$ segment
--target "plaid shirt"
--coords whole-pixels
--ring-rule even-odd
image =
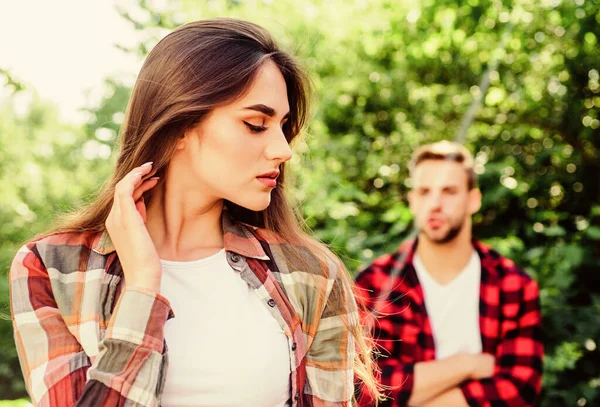
[[[163,335],[164,323],[173,316],[168,300],[159,294],[136,289],[125,289],[122,269],[107,233],[90,234],[57,234],[29,243],[19,250],[10,269],[11,304],[16,344],[27,388],[34,403],[40,406],[158,406],[167,372],[167,349]],[[346,325],[358,323],[358,315],[351,289],[340,277],[339,261],[335,258],[319,259],[303,247],[293,247],[271,232],[237,223],[224,212],[223,219],[224,241],[228,262],[257,293],[288,337],[291,367],[291,388],[290,401],[292,406],[349,406],[353,393],[353,363],[355,352],[354,341]],[[289,254],[292,249],[301,250],[303,264],[292,264]]]
[[[533,406],[540,391],[543,351],[538,285],[511,261],[501,256],[497,252],[478,242],[473,242],[474,247],[481,259],[481,273],[479,319],[483,352],[495,355],[496,365],[493,377],[479,380],[467,380],[459,385],[468,404],[473,407],[504,407]],[[378,359],[382,376],[381,383],[392,388],[388,395],[392,400],[385,401],[384,406],[407,406],[414,383],[414,365],[418,362],[435,360],[436,353],[432,329],[425,306],[424,295],[412,263],[417,241],[408,241],[401,245],[397,252],[380,257],[357,276],[357,292],[369,310],[377,309],[379,317],[374,324],[374,336],[383,356]],[[389,284],[394,284],[388,298],[381,298]],[[363,395],[360,405],[371,405],[368,396]],[[389,274],[395,274],[399,277],[392,282]]]

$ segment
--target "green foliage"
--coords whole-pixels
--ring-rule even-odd
[[[312,74],[318,97],[314,118],[305,141],[295,145],[298,154],[291,163],[298,181],[290,194],[301,206],[309,227],[341,256],[352,271],[381,254],[392,250],[411,233],[411,215],[405,200],[409,186],[407,166],[412,151],[421,143],[455,138],[464,114],[478,97],[483,103],[466,135],[466,144],[475,154],[484,198],[482,210],[474,217],[475,234],[524,267],[540,283],[544,320],[546,352],[542,406],[549,407],[600,402],[600,284],[600,138],[597,131],[600,126],[600,47],[600,9],[598,0],[555,1],[511,0],[424,0],[418,4],[393,1],[346,2],[339,0],[305,2],[281,1],[213,1],[201,3],[181,0],[179,10],[154,10],[143,0],[137,13],[122,12],[148,38],[132,51],[146,53],[166,31],[185,21],[220,15],[249,19],[269,28],[279,40],[300,55]],[[79,130],[56,123],[51,108],[35,103],[26,118],[16,118],[7,106],[0,113],[0,186],[3,190],[0,211],[0,265],[5,271],[18,242],[47,227],[55,210],[78,204],[107,177],[112,162],[106,154],[112,146],[130,90],[113,81],[106,82],[114,91],[92,114],[89,125]],[[10,336],[10,323],[0,324],[0,393],[18,396],[22,388]],[[490,87],[485,95],[480,87],[482,76],[494,60],[498,65],[489,74]],[[0,296],[6,304],[7,283],[1,282]]]
[[[9,102],[0,107],[0,192],[0,274],[0,358],[0,398],[12,398],[24,395],[24,387],[16,354],[9,315],[7,270],[17,248],[36,234],[50,228],[56,212],[65,212],[82,204],[108,176],[111,165],[107,159],[111,153],[111,146],[100,147],[100,142],[87,135],[83,129],[59,123],[56,119],[58,112],[53,107],[34,100],[30,105],[26,114],[22,116],[17,114]]]
[[[2,78],[4,82],[2,86],[11,89],[13,93],[18,92],[24,90],[24,85],[18,81],[13,78],[13,77],[7,70],[0,68],[0,78]]]
[[[30,407],[32,406],[31,402],[26,399],[19,399],[15,400],[8,400],[0,401],[0,407]]]

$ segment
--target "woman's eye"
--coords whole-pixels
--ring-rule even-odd
[[[256,126],[249,123],[245,121],[243,121],[246,126],[248,127],[251,132],[256,133],[264,132],[267,128],[268,127],[262,126]]]

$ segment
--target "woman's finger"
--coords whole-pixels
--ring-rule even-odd
[[[157,169],[155,169],[148,173],[144,173],[143,171],[138,171],[141,172],[141,177],[137,178],[134,182],[134,189],[132,194],[134,202],[138,200],[140,196],[136,196],[136,192],[139,187],[140,189],[140,186],[144,185],[144,183],[152,178],[157,171]],[[140,168],[142,167],[137,167]]]
[[[122,180],[118,182],[115,188],[115,202],[120,206],[123,211],[131,210],[135,201],[132,197],[136,187],[140,184],[143,177],[151,172],[152,167],[152,163],[150,162],[135,168],[126,175]]]
[[[160,177],[154,177],[146,180],[139,186],[134,190],[133,197],[134,202],[137,202],[144,193],[152,188],[157,185],[159,178]]]
[[[142,196],[135,204],[136,209],[139,213],[144,223],[146,223],[147,219],[146,210],[144,199]]]
[[[153,169],[150,173],[146,174],[142,177],[142,180],[147,180],[154,176],[158,170],[157,169]]]

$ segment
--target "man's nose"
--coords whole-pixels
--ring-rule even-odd
[[[431,209],[439,209],[441,206],[442,202],[442,198],[441,193],[437,192],[433,192],[430,196],[429,205]]]

